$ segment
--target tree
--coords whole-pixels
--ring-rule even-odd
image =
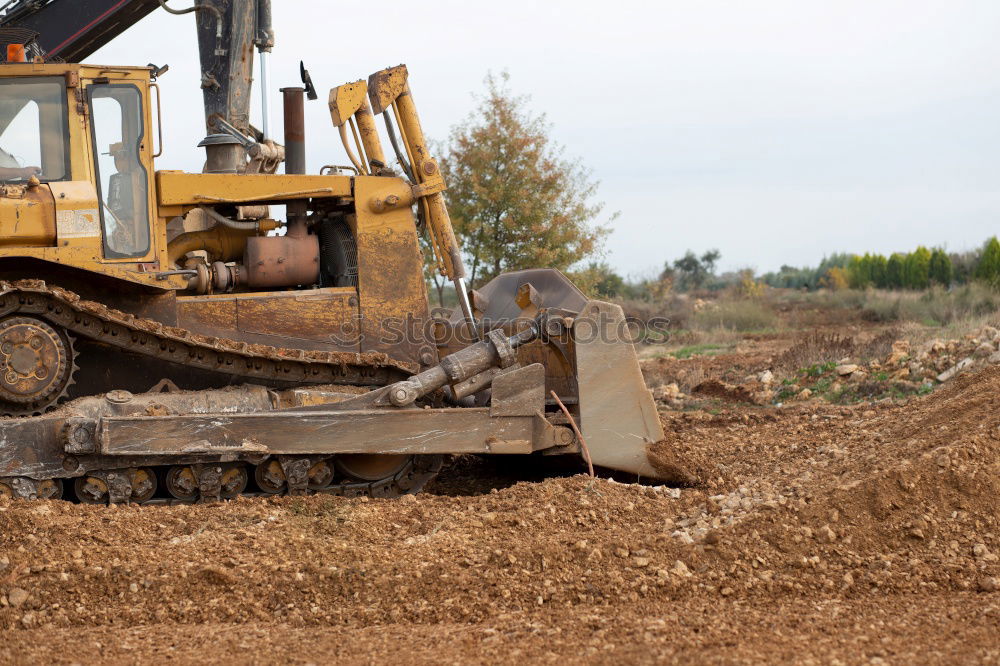
[[[572,278],[577,287],[586,293],[590,293],[599,298],[612,298],[623,295],[626,289],[626,281],[605,262],[591,262],[583,270],[573,273]]]
[[[854,289],[864,289],[871,285],[871,264],[870,255],[866,253],[863,257],[858,255],[852,257],[847,269],[847,277],[849,286]]]
[[[905,256],[899,253],[893,253],[889,258],[887,262],[886,275],[886,286],[889,288],[899,289],[904,287],[904,278]]]
[[[922,246],[919,246],[916,250],[906,256],[904,264],[904,286],[911,289],[925,289],[929,286],[930,280],[930,266],[931,252]]]
[[[931,254],[929,269],[930,281],[935,284],[947,287],[951,284],[953,276],[953,271],[951,259],[941,248],[935,248]]]
[[[871,275],[874,286],[882,289],[887,288],[888,277],[887,272],[888,262],[885,256],[880,254],[876,254],[871,256]]]
[[[598,184],[578,160],[563,159],[563,149],[549,137],[550,126],[543,115],[533,116],[527,109],[527,97],[513,95],[507,87],[508,74],[486,76],[487,91],[465,121],[452,129],[441,167],[448,187],[446,193],[453,224],[463,246],[471,285],[477,286],[505,271],[534,267],[548,267],[565,270],[600,251],[607,227],[596,224],[604,205],[594,200]]]
[[[847,272],[843,267],[835,266],[827,270],[826,274],[820,279],[819,284],[824,287],[836,291],[849,288],[849,277]]]
[[[712,249],[704,253],[699,257],[693,252],[688,250],[683,257],[674,261],[672,269],[668,264],[664,270],[664,275],[669,274],[676,282],[679,289],[686,291],[703,287],[709,278],[714,275],[715,266],[722,254],[716,249]]]
[[[974,275],[975,278],[993,285],[1000,285],[1000,242],[995,235],[985,243],[979,262],[976,267]]]

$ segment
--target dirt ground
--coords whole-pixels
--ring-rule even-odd
[[[719,410],[663,411],[666,438],[650,452],[662,464],[682,463],[698,482],[687,488],[648,486],[577,476],[544,477],[555,470],[525,466],[528,461],[459,459],[423,494],[392,501],[339,498],[245,498],[219,505],[94,507],[63,502],[0,503],[0,661],[15,663],[161,662],[256,663],[367,663],[654,662],[943,663],[1000,661],[1000,367],[956,378],[927,397],[844,406],[815,401],[772,407],[737,405]]]

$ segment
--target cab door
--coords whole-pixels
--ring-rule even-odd
[[[147,117],[142,89],[134,82],[116,82],[95,80],[87,89],[95,177],[102,228],[104,261],[129,261],[138,262],[152,259],[153,253],[151,226],[151,171],[146,165],[151,163],[150,142],[147,137]]]

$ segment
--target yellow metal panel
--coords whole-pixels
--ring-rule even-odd
[[[156,175],[158,202],[160,206],[185,206],[210,205],[220,203],[239,203],[279,201],[308,198],[321,198],[351,196],[351,177],[335,175],[301,175],[267,174],[240,175],[236,174],[197,174],[175,171],[158,171]]]
[[[369,206],[357,205],[356,236],[358,259],[358,287],[362,320],[363,337],[362,351],[383,351],[400,360],[425,364],[434,358],[434,344],[425,338],[429,316],[429,310],[423,272],[423,263],[412,213],[409,207],[390,208],[375,213]],[[378,200],[383,193],[385,184],[395,180],[377,177],[356,177],[357,202]]]
[[[333,124],[338,127],[347,122],[349,118],[355,114],[361,106],[367,96],[367,82],[360,80],[355,82],[344,84],[330,90],[328,102]]]
[[[386,110],[407,88],[408,71],[405,65],[398,66],[379,71],[371,75],[368,82],[369,94],[373,113],[377,115]]]
[[[0,245],[6,249],[10,246],[52,246],[55,238],[55,217],[52,193],[46,185],[31,187],[23,185],[9,185],[3,187],[3,191],[0,195]],[[16,247],[4,252],[4,254],[17,254]]]
[[[87,248],[98,257],[101,249],[101,229],[99,205],[95,186],[92,182],[84,181],[67,181],[49,183],[55,202],[56,241],[60,247],[74,246]]]

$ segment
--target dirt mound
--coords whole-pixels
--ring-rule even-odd
[[[677,445],[681,459],[689,452],[709,495],[675,522],[674,538],[691,545],[696,569],[704,570],[707,588],[727,591],[819,588],[861,594],[877,591],[992,590],[997,582],[998,520],[1000,513],[1000,413],[996,409],[1000,370],[992,369],[956,381],[938,394],[905,407],[816,408],[779,410],[780,416],[722,415],[716,417],[674,416],[664,424],[671,435],[661,446]]]

